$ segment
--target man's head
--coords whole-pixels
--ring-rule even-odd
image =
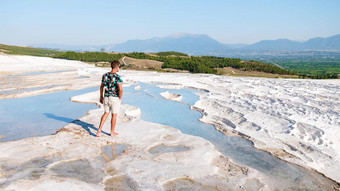
[[[117,73],[119,70],[119,65],[120,65],[119,61],[116,60],[111,62],[111,66],[112,70],[116,70]]]

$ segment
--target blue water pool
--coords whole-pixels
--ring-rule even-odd
[[[92,104],[75,103],[70,101],[70,98],[74,96],[98,90],[98,86],[94,88],[87,88],[82,90],[70,91],[64,91],[28,97],[7,99],[0,99],[0,135],[1,137],[0,142],[16,140],[31,137],[41,136],[53,134],[56,130],[77,119],[85,115],[87,110],[98,108],[96,105]]]

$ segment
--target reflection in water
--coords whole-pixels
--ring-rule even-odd
[[[118,144],[114,143],[112,144],[106,145],[101,147],[101,153],[102,159],[103,159],[107,162],[109,162],[116,159],[117,157],[121,155],[121,153],[129,146],[122,144]]]

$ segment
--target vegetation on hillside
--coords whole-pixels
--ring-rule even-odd
[[[3,52],[9,54],[27,55],[36,56],[47,56],[47,57],[55,55],[61,52],[59,51],[44,49],[28,47],[13,46],[0,44],[0,52]]]
[[[167,51],[165,52],[161,52],[155,53],[156,55],[161,56],[187,56],[189,55],[179,52],[171,51]]]
[[[172,68],[176,69],[187,70],[194,73],[211,73],[216,74],[217,72],[216,68],[233,67],[231,68],[241,69],[247,71],[258,71],[279,74],[294,75],[295,73],[291,71],[286,70],[274,65],[268,64],[263,63],[255,61],[247,61],[243,62],[239,59],[235,58],[229,58],[210,56],[204,56],[176,57],[168,57],[162,56],[156,57],[147,55],[143,53],[134,52],[126,55],[138,59],[148,59],[160,61],[164,62],[162,68]]]
[[[271,73],[278,74],[286,74],[291,75],[295,73],[281,68],[274,65],[262,63],[254,61],[247,61],[243,62],[239,59],[235,58],[229,58],[209,56],[192,56],[188,57],[178,56],[167,56],[173,53],[161,53],[161,55],[168,55],[166,56],[152,56],[144,53],[138,52],[129,53],[121,54],[111,54],[100,52],[89,52],[81,53],[68,51],[70,52],[66,52],[60,53],[52,57],[60,58],[90,62],[109,62],[113,60],[117,60],[125,56],[126,56],[138,59],[147,59],[159,61],[164,62],[161,68],[171,68],[183,70],[187,70],[193,73],[206,73],[217,74],[216,68],[230,67],[247,71],[258,71]]]
[[[151,55],[139,52],[114,54],[102,52],[71,52],[73,51],[63,52],[54,50],[26,47],[13,46],[0,44],[0,51],[9,54],[13,54],[39,56],[77,60],[88,62],[109,62],[113,60],[118,60],[125,56],[138,59],[148,59],[163,62],[162,68],[170,68],[189,71],[193,73],[210,73],[215,74],[220,73],[216,70],[228,67],[244,71],[254,71],[286,75],[299,75],[300,78],[311,78],[316,79],[337,78],[340,73],[340,58],[335,55],[324,57],[313,57],[307,58],[303,57],[283,58],[276,58],[266,59],[270,64],[265,63],[252,60],[248,61],[241,61],[240,59],[208,56],[191,56],[178,52],[171,51],[167,52],[161,52]]]
[[[101,52],[83,52],[85,53],[78,52],[68,51],[66,52],[62,52],[52,57],[57,58],[59,58],[73,60],[77,60],[87,62],[110,62],[114,60],[118,60],[124,56],[126,54],[112,54]]]

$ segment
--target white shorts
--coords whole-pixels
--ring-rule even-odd
[[[111,112],[113,114],[117,114],[119,112],[120,108],[121,100],[120,101],[119,97],[115,97],[109,96],[111,97],[104,97],[104,102],[103,100],[104,107],[104,111],[107,113]]]

